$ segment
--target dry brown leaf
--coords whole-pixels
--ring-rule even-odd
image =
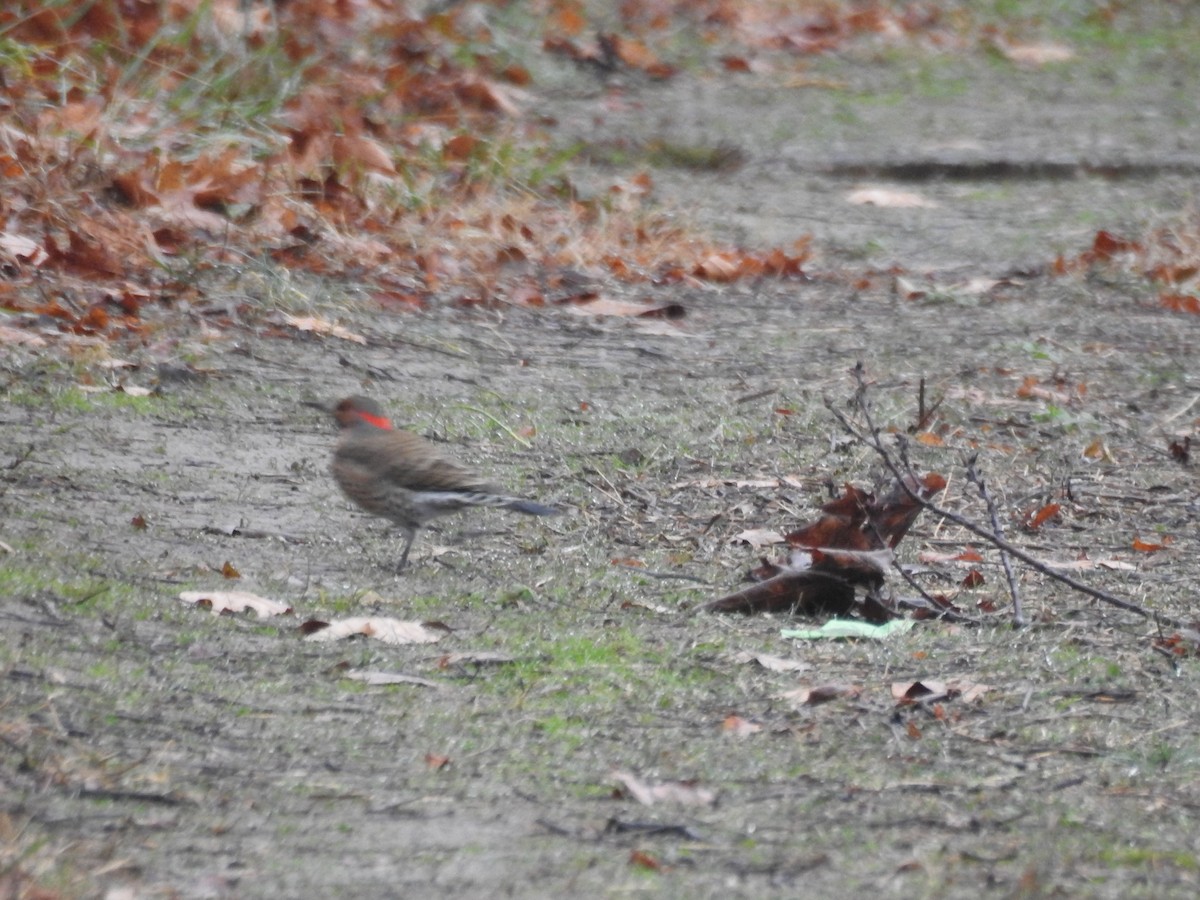
[[[641,317],[653,318],[655,313],[662,312],[662,318],[671,318],[667,307],[656,307],[643,303],[636,303],[597,296],[584,300],[564,304],[568,310],[578,315],[590,316]]]
[[[1026,67],[1040,67],[1048,64],[1065,62],[1074,58],[1075,53],[1072,48],[1064,44],[1051,42],[1023,44],[997,41],[996,46],[1003,55],[1015,64]]]
[[[32,347],[44,347],[48,344],[45,339],[35,334],[6,326],[0,325],[0,344],[24,345]]]
[[[747,737],[758,733],[762,731],[763,726],[736,715],[729,715],[722,722],[722,731],[736,737]]]
[[[658,803],[665,803],[686,806],[713,806],[716,801],[715,793],[691,781],[675,781],[652,783],[643,780],[629,773],[617,771],[612,776],[634,800],[646,806],[652,806]]]
[[[840,698],[857,699],[861,694],[861,687],[855,685],[834,683],[819,685],[804,685],[784,693],[782,697],[794,706],[814,706]]]
[[[41,245],[23,235],[3,230],[0,234],[0,256],[5,256],[16,262],[26,262],[36,267],[45,262],[49,257]]]
[[[764,654],[757,654],[746,652],[735,656],[735,661],[742,663],[753,662],[770,671],[779,672],[794,672],[812,669],[812,664],[803,661]]]
[[[847,202],[856,205],[873,205],[878,207],[897,208],[937,208],[937,203],[915,192],[905,191],[886,188],[863,188],[851,192],[846,195]]]
[[[302,331],[335,337],[363,345],[367,343],[364,337],[348,330],[342,326],[320,317],[314,316],[305,316],[301,317],[285,314],[284,319],[285,324]]]
[[[948,682],[947,685],[950,691],[959,695],[959,699],[965,702],[970,703],[980,699],[984,694],[992,689],[992,685],[977,683],[963,679],[955,679]]]
[[[184,591],[178,597],[185,603],[211,608],[213,614],[232,613],[242,612],[248,609],[254,610],[259,618],[265,618],[277,615],[289,614],[293,611],[292,607],[280,602],[268,599],[249,592],[239,591]]]
[[[894,699],[902,705],[935,698],[939,699],[948,699],[959,698],[967,702],[973,702],[993,688],[989,685],[976,683],[966,679],[954,679],[947,681],[925,679],[911,682],[896,682],[891,685],[891,691]]]
[[[947,693],[947,684],[941,681],[927,679],[919,681],[903,682],[895,682],[891,684],[891,692],[894,699],[899,703],[912,703],[927,697],[938,695],[943,695]]]
[[[432,643],[440,640],[444,632],[431,628],[424,623],[415,621],[404,621],[392,618],[378,617],[356,617],[325,623],[311,622],[305,623],[306,640],[325,642],[356,636],[366,636],[391,644],[399,645]]]
[[[924,298],[929,292],[929,290],[920,286],[909,279],[898,276],[894,280],[894,290],[897,295],[903,299],[908,300],[919,300]]]
[[[779,533],[769,529],[748,529],[728,539],[730,543],[745,543],[756,549],[773,544],[784,543],[786,539]]]
[[[331,151],[335,164],[340,167],[347,167],[351,169],[370,169],[392,175],[397,171],[388,152],[381,144],[369,137],[362,135],[342,135],[333,137],[331,143]]]
[[[923,551],[918,554],[918,560],[922,563],[933,565],[954,562],[967,564],[984,561],[982,556],[974,547],[968,547],[967,549],[958,553],[927,551]]]

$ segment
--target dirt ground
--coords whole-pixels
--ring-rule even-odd
[[[1032,627],[1011,630],[999,559],[985,548],[984,585],[958,595],[964,610],[990,598],[1002,608],[976,625],[925,623],[889,642],[797,642],[780,636],[788,618],[697,615],[695,605],[731,590],[764,553],[737,537],[750,528],[786,531],[811,517],[834,484],[885,484],[877,459],[841,432],[822,401],[845,402],[855,388],[847,372],[861,359],[872,379],[876,417],[902,431],[915,421],[919,380],[941,404],[945,447],[914,447],[915,461],[950,478],[945,504],[983,522],[986,512],[961,473],[964,454],[975,450],[1016,542],[1092,584],[1180,620],[1195,616],[1197,475],[1167,454],[1168,439],[1196,427],[1196,319],[1159,309],[1145,286],[1108,276],[1048,278],[1047,261],[1086,248],[1097,228],[1138,229],[1167,221],[1195,199],[1197,59],[1157,43],[1088,49],[1079,65],[1030,73],[990,60],[836,58],[818,64],[839,89],[783,89],[766,78],[628,85],[620,105],[589,75],[545,63],[532,104],[558,121],[556,135],[736,145],[744,161],[734,172],[655,171],[658,198],[686,218],[752,247],[814,237],[813,280],[630,288],[596,281],[605,295],[682,303],[680,323],[597,318],[567,308],[379,314],[344,283],[300,283],[284,272],[249,268],[213,285],[213,307],[249,298],[265,311],[232,330],[212,331],[196,308],[170,344],[118,348],[135,370],[11,346],[0,364],[0,553],[0,828],[3,896],[214,897],[424,896],[1194,896],[1200,884],[1200,665],[1153,649],[1159,627],[1020,569]],[[301,402],[363,391],[382,399],[397,418],[524,494],[564,506],[567,515],[541,521],[488,513],[441,522],[418,540],[410,570],[394,575],[398,537],[347,504],[327,473],[333,425]],[[442,622],[450,629],[437,645],[305,641],[299,622],[354,614]],[[213,616],[177,599],[185,589],[252,590],[295,607],[289,617]],[[898,708],[892,683],[954,679],[989,686],[979,699]],[[958,527],[925,516],[901,546],[903,562],[973,543]],[[367,344],[281,330],[275,308],[334,317]],[[914,210],[849,205],[845,194],[864,185],[916,191],[938,205]],[[929,293],[909,300],[885,277],[864,289],[853,274],[896,265]],[[678,797],[641,805],[616,772],[650,784],[684,782]],[[954,592],[966,570],[949,563],[919,566],[927,587]],[[821,705],[801,705],[789,691],[833,683],[859,691]],[[1062,516],[1033,534],[1019,531],[1020,511],[1058,501]],[[347,676],[368,670],[419,676],[432,684],[368,685]],[[117,380],[158,390],[146,398],[77,387]],[[979,162],[1015,164],[992,179],[963,176]],[[761,653],[793,660],[793,671],[773,671],[752,659]],[[1134,538],[1171,543],[1156,554],[1133,551]],[[1004,276],[1009,280],[979,294],[966,281]],[[1062,167],[1107,164],[1108,178]],[[915,160],[929,177],[894,177]],[[1045,392],[1017,396],[1030,376]],[[580,179],[614,177],[600,165]]]

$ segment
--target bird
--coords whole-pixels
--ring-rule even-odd
[[[370,397],[355,395],[339,400],[331,409],[341,432],[332,459],[332,475],[345,496],[367,512],[390,520],[406,535],[397,573],[404,569],[418,531],[434,518],[472,507],[497,507],[535,516],[559,515],[559,509],[515,496],[440,452],[432,443],[414,433],[395,429],[382,406]]]

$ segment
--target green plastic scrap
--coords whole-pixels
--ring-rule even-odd
[[[845,620],[833,619],[816,629],[786,629],[781,632],[782,637],[787,638],[811,640],[828,639],[861,638],[883,640],[893,635],[908,632],[916,623],[910,619],[897,619],[881,624],[874,624],[856,620]]]

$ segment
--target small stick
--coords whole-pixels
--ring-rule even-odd
[[[968,481],[976,485],[987,506],[995,535],[1003,537],[1003,530],[993,498],[976,468],[977,454],[972,454],[966,463]],[[1013,626],[1019,628],[1028,624],[1023,614],[1022,604],[1017,584],[1008,554],[1002,549],[998,550],[1009,587],[1013,605]]]
[[[1187,627],[1180,620],[1151,611],[1100,589],[1092,587],[1052,568],[1025,551],[967,518],[945,509],[924,498],[909,484],[908,477],[914,476],[910,466],[907,478],[884,445],[865,401],[866,385],[864,368],[860,362],[853,371],[857,383],[856,400],[867,422],[869,436],[862,433],[826,398],[825,404],[847,433],[874,450],[911,499],[933,514],[947,519],[1025,563],[1035,570],[1076,590],[1103,602],[1146,618],[1154,618],[1176,628]],[[901,457],[906,458],[906,444],[901,443]]]

